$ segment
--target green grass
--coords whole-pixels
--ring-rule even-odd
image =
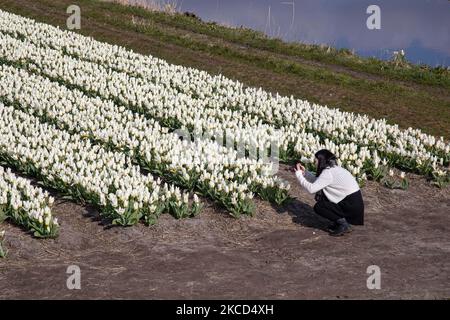
[[[313,45],[294,42],[285,42],[277,38],[270,38],[261,32],[246,28],[232,28],[220,25],[214,22],[203,22],[202,20],[181,14],[170,15],[163,12],[154,11],[150,11],[137,7],[128,8],[129,12],[139,17],[149,19],[170,26],[193,32],[215,37],[250,47],[265,50],[272,52],[324,63],[344,66],[356,71],[360,71],[400,80],[411,81],[421,84],[435,85],[450,88],[450,71],[444,67],[432,67],[425,65],[416,65],[409,63],[400,66],[396,66],[391,62],[373,58],[365,58],[355,55],[348,48],[338,49],[327,46]],[[123,7],[114,7],[119,11],[123,11]]]

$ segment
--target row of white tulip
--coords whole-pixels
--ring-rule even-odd
[[[122,47],[99,42],[89,37],[83,37],[76,33],[65,31],[47,24],[37,23],[33,20],[6,12],[0,10],[0,30],[6,32],[22,37],[26,37],[35,43],[45,45],[83,59],[96,62],[103,63],[115,69],[127,72],[132,75],[140,75],[145,74],[147,80],[155,82],[169,84],[176,87],[184,93],[193,94],[196,92],[196,87],[202,84],[203,78],[208,80],[209,74],[203,71],[197,69],[174,65],[170,65],[165,61],[154,57],[137,54]],[[222,83],[229,82],[225,87],[233,86],[235,82],[218,75],[217,78],[222,78]],[[180,75],[175,78],[169,78],[174,72]],[[163,77],[159,76],[167,70],[167,76]],[[192,81],[201,80],[197,83]],[[148,65],[152,67],[147,69]],[[214,89],[209,92],[213,93]]]
[[[0,66],[0,97],[5,103],[14,104],[20,108],[71,132],[89,135],[91,139],[124,151],[146,168],[154,173],[163,175],[165,179],[189,189],[196,189],[219,201],[234,214],[239,214],[241,209],[245,209],[244,203],[250,201],[253,196],[248,187],[260,194],[268,194],[268,198],[275,197],[275,201],[287,196],[289,185],[270,176],[271,165],[238,156],[237,152],[221,146],[211,141],[200,140],[193,142],[182,140],[174,133],[169,133],[156,122],[117,106],[112,102],[90,97],[75,89],[71,90],[57,83],[40,76],[30,74],[24,70],[9,66]],[[274,186],[279,186],[279,190],[274,190]],[[265,189],[270,188],[270,195]]]
[[[426,173],[440,164],[447,164],[450,160],[450,145],[441,138],[437,139],[416,129],[401,130],[397,126],[388,124],[383,120],[378,120],[317,105],[311,105],[305,101],[272,95],[259,89],[245,88],[239,83],[221,76],[210,76],[204,71],[167,64],[164,60],[137,54],[119,47],[99,42],[87,37],[61,30],[45,24],[36,23],[32,20],[5,13],[5,26],[0,26],[0,30],[23,36],[34,43],[53,48],[88,61],[92,61],[136,77],[162,85],[168,90],[175,90],[194,96],[206,106],[216,108],[231,107],[245,111],[244,116],[250,114],[277,127],[290,126],[290,130],[301,128],[324,135],[337,143],[354,142],[361,146],[369,146],[373,149],[377,149],[388,156],[392,163],[406,169]]]
[[[225,131],[227,136],[232,136],[235,140],[237,136],[247,148],[250,142],[259,146],[260,150],[266,148],[274,140],[279,142],[280,153],[285,159],[293,157],[313,158],[311,152],[306,152],[305,149],[318,150],[318,146],[327,145],[331,145],[331,149],[334,149],[336,154],[340,157],[345,165],[354,172],[358,172],[363,179],[365,172],[370,172],[370,167],[364,163],[364,159],[361,161],[355,161],[356,157],[355,154],[366,154],[366,146],[368,145],[374,151],[378,150],[388,158],[392,164],[396,165],[403,168],[428,174],[432,171],[435,171],[438,166],[448,161],[448,152],[444,154],[444,158],[439,159],[432,151],[438,147],[446,146],[441,154],[447,150],[448,146],[444,144],[439,140],[431,150],[427,150],[427,147],[422,144],[418,143],[419,140],[412,138],[407,134],[403,140],[397,137],[395,145],[390,144],[380,138],[376,141],[369,141],[366,137],[358,136],[359,145],[354,152],[347,152],[355,149],[353,143],[350,143],[342,145],[342,141],[346,139],[343,132],[336,131],[336,127],[331,127],[334,129],[333,134],[326,134],[318,129],[325,118],[327,123],[335,118],[339,118],[340,111],[318,106],[319,110],[316,109],[311,112],[311,108],[302,111],[302,116],[306,114],[313,124],[313,131],[310,126],[305,125],[294,111],[298,109],[295,103],[301,101],[290,98],[284,98],[277,96],[277,98],[288,99],[294,107],[291,119],[296,118],[292,123],[283,124],[280,119],[284,119],[285,114],[278,112],[282,116],[274,120],[270,113],[264,112],[265,118],[257,113],[264,109],[259,105],[255,108],[250,104],[250,108],[258,112],[249,112],[248,108],[243,112],[224,112],[221,106],[220,98],[222,94],[215,98],[209,99],[201,93],[197,96],[202,99],[197,99],[181,94],[177,94],[167,86],[168,81],[173,84],[173,79],[178,79],[177,74],[163,73],[158,71],[157,65],[166,65],[163,61],[158,59],[154,59],[155,63],[145,70],[156,70],[156,74],[160,73],[163,76],[157,77],[153,76],[151,79],[156,82],[153,86],[147,87],[145,82],[142,83],[143,77],[130,77],[128,73],[118,73],[111,70],[100,65],[94,65],[86,61],[82,61],[66,56],[62,57],[64,67],[60,71],[69,69],[76,74],[79,69],[73,66],[84,67],[83,73],[80,77],[83,81],[74,83],[80,86],[88,84],[89,89],[96,88],[104,89],[110,84],[115,82],[108,81],[99,86],[97,80],[101,81],[105,77],[99,77],[95,78],[95,74],[100,70],[104,71],[103,75],[112,74],[116,84],[111,88],[106,88],[114,90],[93,90],[107,97],[114,97],[125,104],[134,104],[142,107],[142,101],[136,99],[140,92],[133,89],[127,90],[126,83],[130,82],[137,85],[141,92],[145,103],[145,93],[149,90],[154,90],[155,95],[143,105],[148,113],[150,106],[151,116],[155,117],[164,123],[172,126],[178,122],[194,130],[199,127],[202,132],[206,127],[208,131],[217,130],[218,125],[221,133]],[[101,53],[108,52],[119,56],[117,59],[107,59],[103,62],[116,60],[121,61],[132,60],[129,55],[127,59],[121,60],[119,54],[127,51],[115,46],[109,46],[109,50],[98,51],[95,45],[108,47],[108,46],[94,41],[90,39],[71,33],[67,33],[73,38],[61,47],[61,40],[59,43],[59,53],[64,54],[73,49],[72,43],[75,43],[75,48],[78,47],[78,54],[72,54],[72,56],[79,56],[79,54],[87,51],[81,49],[87,47],[93,49],[88,51],[95,54],[90,57],[97,56],[102,57]],[[160,106],[163,104],[156,105],[154,99],[161,98],[166,107],[167,103],[176,99],[176,103],[169,104],[169,109],[160,108],[156,108],[156,115],[154,105]],[[360,128],[372,130],[374,126],[380,133],[380,128],[384,124],[373,120],[365,128],[363,123]],[[43,39],[38,37],[44,33],[34,33],[28,29],[33,39],[33,43],[38,43]],[[66,33],[55,28],[43,25],[46,32]],[[331,117],[324,116],[316,117],[316,112],[321,112],[325,115],[330,109],[333,114]],[[272,125],[261,128],[261,119],[267,122],[272,122]],[[32,60],[41,66],[49,66],[49,60],[44,63],[40,61]],[[321,133],[318,135],[304,134],[303,130],[311,131]],[[203,114],[202,121],[188,116]],[[55,51],[45,51],[54,58],[55,58]],[[381,134],[383,138],[393,136],[393,132],[389,132],[389,135]],[[14,26],[5,31],[14,34]],[[233,105],[234,109],[247,105],[244,103],[241,105]],[[277,111],[284,109],[289,112],[289,106],[284,106]],[[211,90],[216,93],[220,91],[217,86]],[[354,124],[358,122],[353,118],[348,123]],[[117,90],[121,90],[122,94],[117,95]],[[51,44],[50,47],[58,47],[58,45]],[[61,78],[61,72],[55,73]],[[205,86],[213,81],[206,81]],[[265,95],[267,96],[266,92],[258,91]],[[46,37],[46,39],[55,39],[52,37]],[[40,45],[45,47],[45,43],[40,43]],[[197,81],[192,81],[192,83],[202,83]],[[167,91],[171,94],[164,96]],[[245,96],[240,95],[241,101]],[[162,114],[157,113],[164,109]],[[132,57],[134,53],[128,52]],[[138,68],[132,72],[137,73]],[[262,119],[254,118],[255,115]],[[88,74],[88,80],[86,80],[86,74]],[[121,82],[124,86],[118,86]],[[60,37],[57,39],[64,39],[64,37]],[[121,69],[113,67],[114,70]],[[86,44],[87,40],[91,45]],[[47,75],[53,76],[50,72]],[[360,130],[359,134],[365,130]],[[305,141],[310,142],[305,145]],[[18,30],[16,34],[21,33]],[[366,116],[362,119],[368,119]],[[121,63],[122,66],[127,64]],[[192,76],[193,72],[188,76]],[[163,79],[171,79],[166,81]],[[412,139],[413,143],[409,143]],[[21,51],[27,51],[26,49]],[[280,129],[274,129],[280,127]]]
[[[176,216],[196,214],[200,206],[196,197],[190,206],[188,193],[182,194],[178,188],[164,184],[150,176],[143,175],[139,166],[133,165],[130,159],[123,153],[110,151],[89,141],[78,135],[59,130],[53,125],[40,122],[38,118],[0,103],[0,157],[7,163],[28,175],[37,176],[46,185],[68,194],[75,199],[87,202],[98,206],[102,215],[111,219],[113,224],[124,225],[133,225],[141,219],[148,223],[153,223],[160,213],[164,211],[170,212]]]
[[[18,176],[9,169],[5,169],[0,166],[0,222],[4,219],[11,219],[15,224],[19,225],[32,232],[37,237],[56,237],[58,233],[59,225],[56,217],[52,215],[51,209],[54,199],[45,191],[38,187],[32,185],[29,180]]]
[[[66,85],[76,85],[81,89],[86,87],[86,94],[94,91],[100,94],[103,99],[114,98],[123,104],[130,104],[143,109],[145,114],[153,117],[163,122],[168,119],[176,119],[184,127],[191,127],[194,134],[200,134],[204,132],[220,132],[219,136],[225,135],[227,144],[243,146],[247,150],[254,146],[259,150],[260,154],[265,153],[271,146],[275,145],[275,149],[279,148],[281,157],[285,159],[293,156],[287,152],[292,148],[296,156],[309,160],[313,159],[315,151],[325,147],[333,149],[348,168],[353,168],[362,179],[364,158],[359,162],[353,155],[358,151],[365,153],[365,148],[358,149],[357,145],[353,143],[337,145],[328,139],[321,140],[318,136],[303,131],[303,128],[291,126],[279,129],[261,123],[243,115],[238,111],[231,112],[210,108],[201,103],[197,104],[189,97],[180,93],[168,95],[165,89],[156,85],[150,87],[143,83],[142,79],[132,78],[125,74],[112,71],[93,63],[82,61],[66,56],[55,50],[36,46],[25,40],[19,40],[3,33],[0,37],[1,46],[0,51],[0,57],[11,62],[18,63],[28,61],[27,67],[32,70],[36,70],[51,78],[66,82]],[[140,97],[140,102],[136,102],[136,97]],[[200,133],[195,129],[200,128]]]
[[[156,119],[174,129],[185,127],[191,129],[193,133],[202,135],[204,131],[211,133],[219,131],[227,134],[227,139],[247,148],[254,145],[262,149],[267,149],[272,141],[285,141],[282,130],[276,130],[238,112],[230,112],[208,108],[206,101],[196,100],[171,88],[156,84],[150,84],[145,80],[129,76],[124,73],[115,72],[98,64],[80,60],[67,56],[56,50],[37,46],[27,40],[23,41],[2,33],[0,40],[2,45],[1,50],[1,57],[12,62],[24,62],[28,68],[42,73],[51,78],[64,81],[69,85],[75,85],[89,93],[93,92],[105,99],[113,99],[122,104],[130,107]]]

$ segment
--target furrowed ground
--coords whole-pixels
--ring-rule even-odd
[[[0,228],[8,234],[5,243],[9,252],[8,259],[0,259],[1,298],[288,298],[449,298],[450,233],[449,220],[450,198],[449,189],[438,189],[421,177],[410,175],[411,186],[407,191],[391,190],[371,181],[363,189],[366,205],[366,226],[356,228],[351,235],[338,239],[330,238],[324,230],[326,223],[312,213],[313,197],[300,190],[287,166],[283,165],[279,175],[289,181],[293,187],[289,193],[297,199],[280,208],[258,200],[255,217],[232,218],[223,210],[209,202],[201,214],[195,218],[176,220],[168,215],[161,216],[157,225],[150,227],[139,224],[129,228],[104,229],[95,209],[72,204],[55,193],[56,203],[53,210],[61,225],[59,238],[52,240],[37,240],[11,223],[1,223]],[[450,87],[448,74],[407,68],[381,70],[373,60],[362,66],[354,58],[337,53],[331,57],[322,52],[296,51],[286,45],[259,39],[251,41],[251,33],[210,25],[182,16],[173,16],[97,1],[33,0],[0,0],[1,9],[55,25],[65,26],[67,5],[78,4],[82,11],[82,34],[91,36],[98,40],[127,47],[141,53],[154,55],[173,63],[199,68],[214,74],[221,73],[246,84],[355,112],[364,113],[376,118],[383,117],[406,128],[412,126],[438,136],[450,137]],[[82,291],[71,291],[66,289],[67,267],[74,264],[82,269]],[[368,290],[366,286],[366,268],[371,265],[379,265],[382,272],[382,290]]]
[[[9,258],[0,260],[1,298],[53,298],[188,299],[192,298],[257,299],[267,298],[278,299],[353,299],[357,298],[380,299],[449,299],[449,276],[450,235],[449,219],[450,199],[448,190],[438,190],[423,183],[420,178],[415,178],[408,192],[388,190],[377,183],[370,182],[363,190],[366,207],[366,225],[358,228],[349,236],[335,239],[322,230],[327,225],[315,216],[311,207],[314,203],[313,197],[299,189],[291,175],[283,170],[281,175],[293,184],[292,194],[299,198],[285,208],[276,208],[258,201],[256,217],[233,218],[213,206],[208,206],[197,218],[177,220],[168,215],[162,216],[156,226],[149,228],[141,224],[128,228],[105,229],[96,219],[97,213],[88,207],[81,207],[61,199],[57,200],[54,210],[61,223],[60,236],[55,240],[37,240],[10,224],[2,224],[8,235]],[[82,272],[82,289],[71,291],[66,288],[67,266],[77,264]],[[366,268],[371,265],[379,265],[382,273],[381,290],[368,290]]]

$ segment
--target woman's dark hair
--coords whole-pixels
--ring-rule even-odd
[[[333,167],[337,165],[337,159],[335,155],[333,153],[326,149],[322,149],[315,153],[315,157],[318,161],[318,164],[316,172],[316,176],[319,177],[323,170],[329,167]]]

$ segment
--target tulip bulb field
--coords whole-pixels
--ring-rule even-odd
[[[0,10],[0,263],[31,263],[37,263],[40,271],[30,276],[44,297],[52,296],[42,283],[60,271],[52,259],[89,268],[88,261],[99,263],[93,270],[108,270],[131,286],[155,285],[155,297],[193,297],[197,296],[230,297],[217,288],[224,288],[238,297],[296,297],[310,291],[305,287],[293,285],[287,265],[301,264],[295,277],[304,285],[329,266],[360,268],[359,261],[366,262],[389,251],[391,259],[402,257],[403,250],[412,250],[414,259],[390,262],[392,281],[403,287],[399,274],[407,274],[410,266],[428,264],[419,259],[428,259],[424,244],[439,258],[450,251],[446,243],[448,211],[450,172],[450,144],[446,131],[441,136],[429,134],[427,127],[413,128],[381,117],[375,118],[363,112],[351,112],[337,106],[279,93],[266,87],[246,84],[240,77],[181,64],[115,43],[113,35],[132,37],[140,32],[88,18],[86,25],[105,29],[105,38],[68,30],[38,16],[48,17],[66,0],[56,0],[47,13],[42,2],[20,1],[24,7],[7,0]],[[301,189],[293,172],[293,166],[299,162],[314,173],[316,151],[327,148],[337,156],[339,165],[347,169],[360,185],[365,200],[368,238],[359,229],[343,240],[341,249],[352,256],[345,264],[335,255],[337,242],[324,235],[325,223],[313,213],[314,196]],[[180,275],[181,266],[200,279],[206,279],[213,285],[202,288],[200,282],[186,282]],[[28,295],[12,291],[14,286],[23,287],[15,270],[4,295],[23,297]],[[95,273],[119,297],[128,297],[129,291]],[[405,236],[405,229],[423,224],[428,232]],[[152,274],[148,280],[121,276],[131,270],[136,274]],[[98,297],[98,281],[87,284],[94,290],[82,297]],[[223,55],[209,63],[228,63]],[[359,291],[351,297],[376,297]],[[243,62],[239,61],[237,75],[245,71]],[[143,289],[135,295],[144,298],[150,292]],[[101,4],[82,0],[86,8]],[[443,292],[442,281],[436,281],[439,294]],[[32,18],[17,13],[28,9]],[[180,48],[172,44],[166,49],[174,52]],[[329,289],[333,298],[337,295],[332,284]],[[186,49],[185,55],[198,53],[193,49]],[[403,291],[394,290],[392,296],[401,296]],[[434,269],[426,274],[432,277],[439,272]],[[203,59],[211,58],[206,52],[199,53]],[[184,289],[179,292],[176,283],[182,283]],[[359,251],[368,252],[360,260]],[[332,278],[340,279],[339,269]],[[274,72],[274,79],[284,76]],[[383,233],[386,224],[390,232]]]
[[[318,149],[327,148],[337,155],[341,164],[356,176],[362,185],[382,165],[420,174],[435,180],[448,180],[448,166],[450,159],[450,144],[441,138],[428,135],[417,129],[402,129],[387,122],[310,103],[306,101],[271,94],[259,89],[245,87],[240,83],[221,76],[212,76],[203,71],[169,64],[158,58],[137,53],[0,10],[0,107],[2,125],[0,140],[2,161],[19,172],[42,181],[43,185],[72,196],[76,200],[97,206],[103,216],[111,219],[113,224],[128,226],[141,220],[152,225],[161,213],[168,212],[179,218],[197,215],[203,206],[197,195],[219,203],[234,216],[253,213],[253,196],[281,205],[288,201],[290,185],[273,175],[274,159],[288,162],[298,160],[311,164]],[[3,202],[13,209],[5,214],[41,236],[54,235],[57,224],[50,223],[49,208],[10,196],[5,188]],[[181,139],[176,130],[183,130],[189,136]],[[36,205],[47,215],[44,219],[36,211]],[[277,158],[267,158],[275,149]],[[35,193],[45,193],[36,188]]]

